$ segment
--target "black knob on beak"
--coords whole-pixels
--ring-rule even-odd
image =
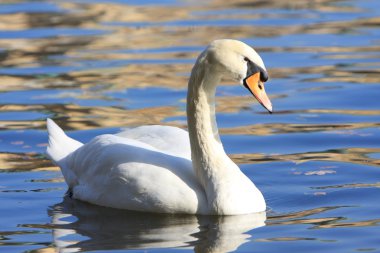
[[[260,68],[260,79],[263,83],[264,82],[268,81],[269,77],[267,72],[264,70]]]

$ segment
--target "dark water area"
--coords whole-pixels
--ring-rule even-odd
[[[359,1],[270,1],[258,2],[241,0],[225,1],[95,1],[15,1],[0,2],[0,252],[73,252],[88,251],[103,252],[128,250],[137,252],[380,252],[380,109],[380,4],[377,0]],[[46,118],[51,117],[72,137],[86,143],[98,134],[118,132],[122,128],[148,124],[164,124],[186,128],[185,101],[188,76],[196,57],[210,41],[220,38],[239,39],[254,47],[264,59],[270,78],[265,87],[272,101],[275,113],[268,115],[242,87],[229,81],[224,82],[217,90],[217,118],[223,144],[228,154],[262,191],[267,201],[267,213],[226,217],[145,214],[99,207],[63,197],[67,189],[60,170],[48,160],[45,153],[47,143]]]

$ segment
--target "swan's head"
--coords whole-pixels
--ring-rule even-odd
[[[262,106],[272,113],[272,106],[264,88],[264,84],[268,79],[269,77],[262,59],[253,48],[240,41],[227,39],[221,40],[214,40],[206,50],[206,55],[207,61],[211,66],[215,67],[214,71],[220,72],[223,77],[235,80],[242,84],[249,90]]]

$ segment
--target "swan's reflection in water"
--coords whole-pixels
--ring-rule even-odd
[[[175,247],[188,248],[194,248],[194,252],[231,252],[247,241],[251,237],[247,232],[255,228],[265,226],[266,212],[246,215],[218,217],[214,216],[172,215],[152,214],[113,209],[96,206],[65,197],[63,202],[55,205],[50,212],[54,226],[53,233],[54,240],[59,252],[73,252],[97,250],[158,248],[171,248]]]

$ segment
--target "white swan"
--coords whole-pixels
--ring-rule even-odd
[[[163,126],[143,126],[128,130],[116,135],[104,135],[98,136],[85,145],[68,137],[51,119],[47,120],[49,139],[47,154],[61,169],[73,198],[103,206],[140,211],[164,213],[177,213],[223,215],[233,215],[260,212],[266,209],[265,201],[261,193],[252,182],[226,154],[220,140],[215,119],[215,89],[221,78],[233,78],[245,86],[267,110],[271,112],[272,106],[265,92],[263,84],[268,78],[264,63],[255,50],[242,42],[234,40],[216,40],[210,44],[198,58],[192,70],[188,86],[187,106],[188,132],[175,127]]]

